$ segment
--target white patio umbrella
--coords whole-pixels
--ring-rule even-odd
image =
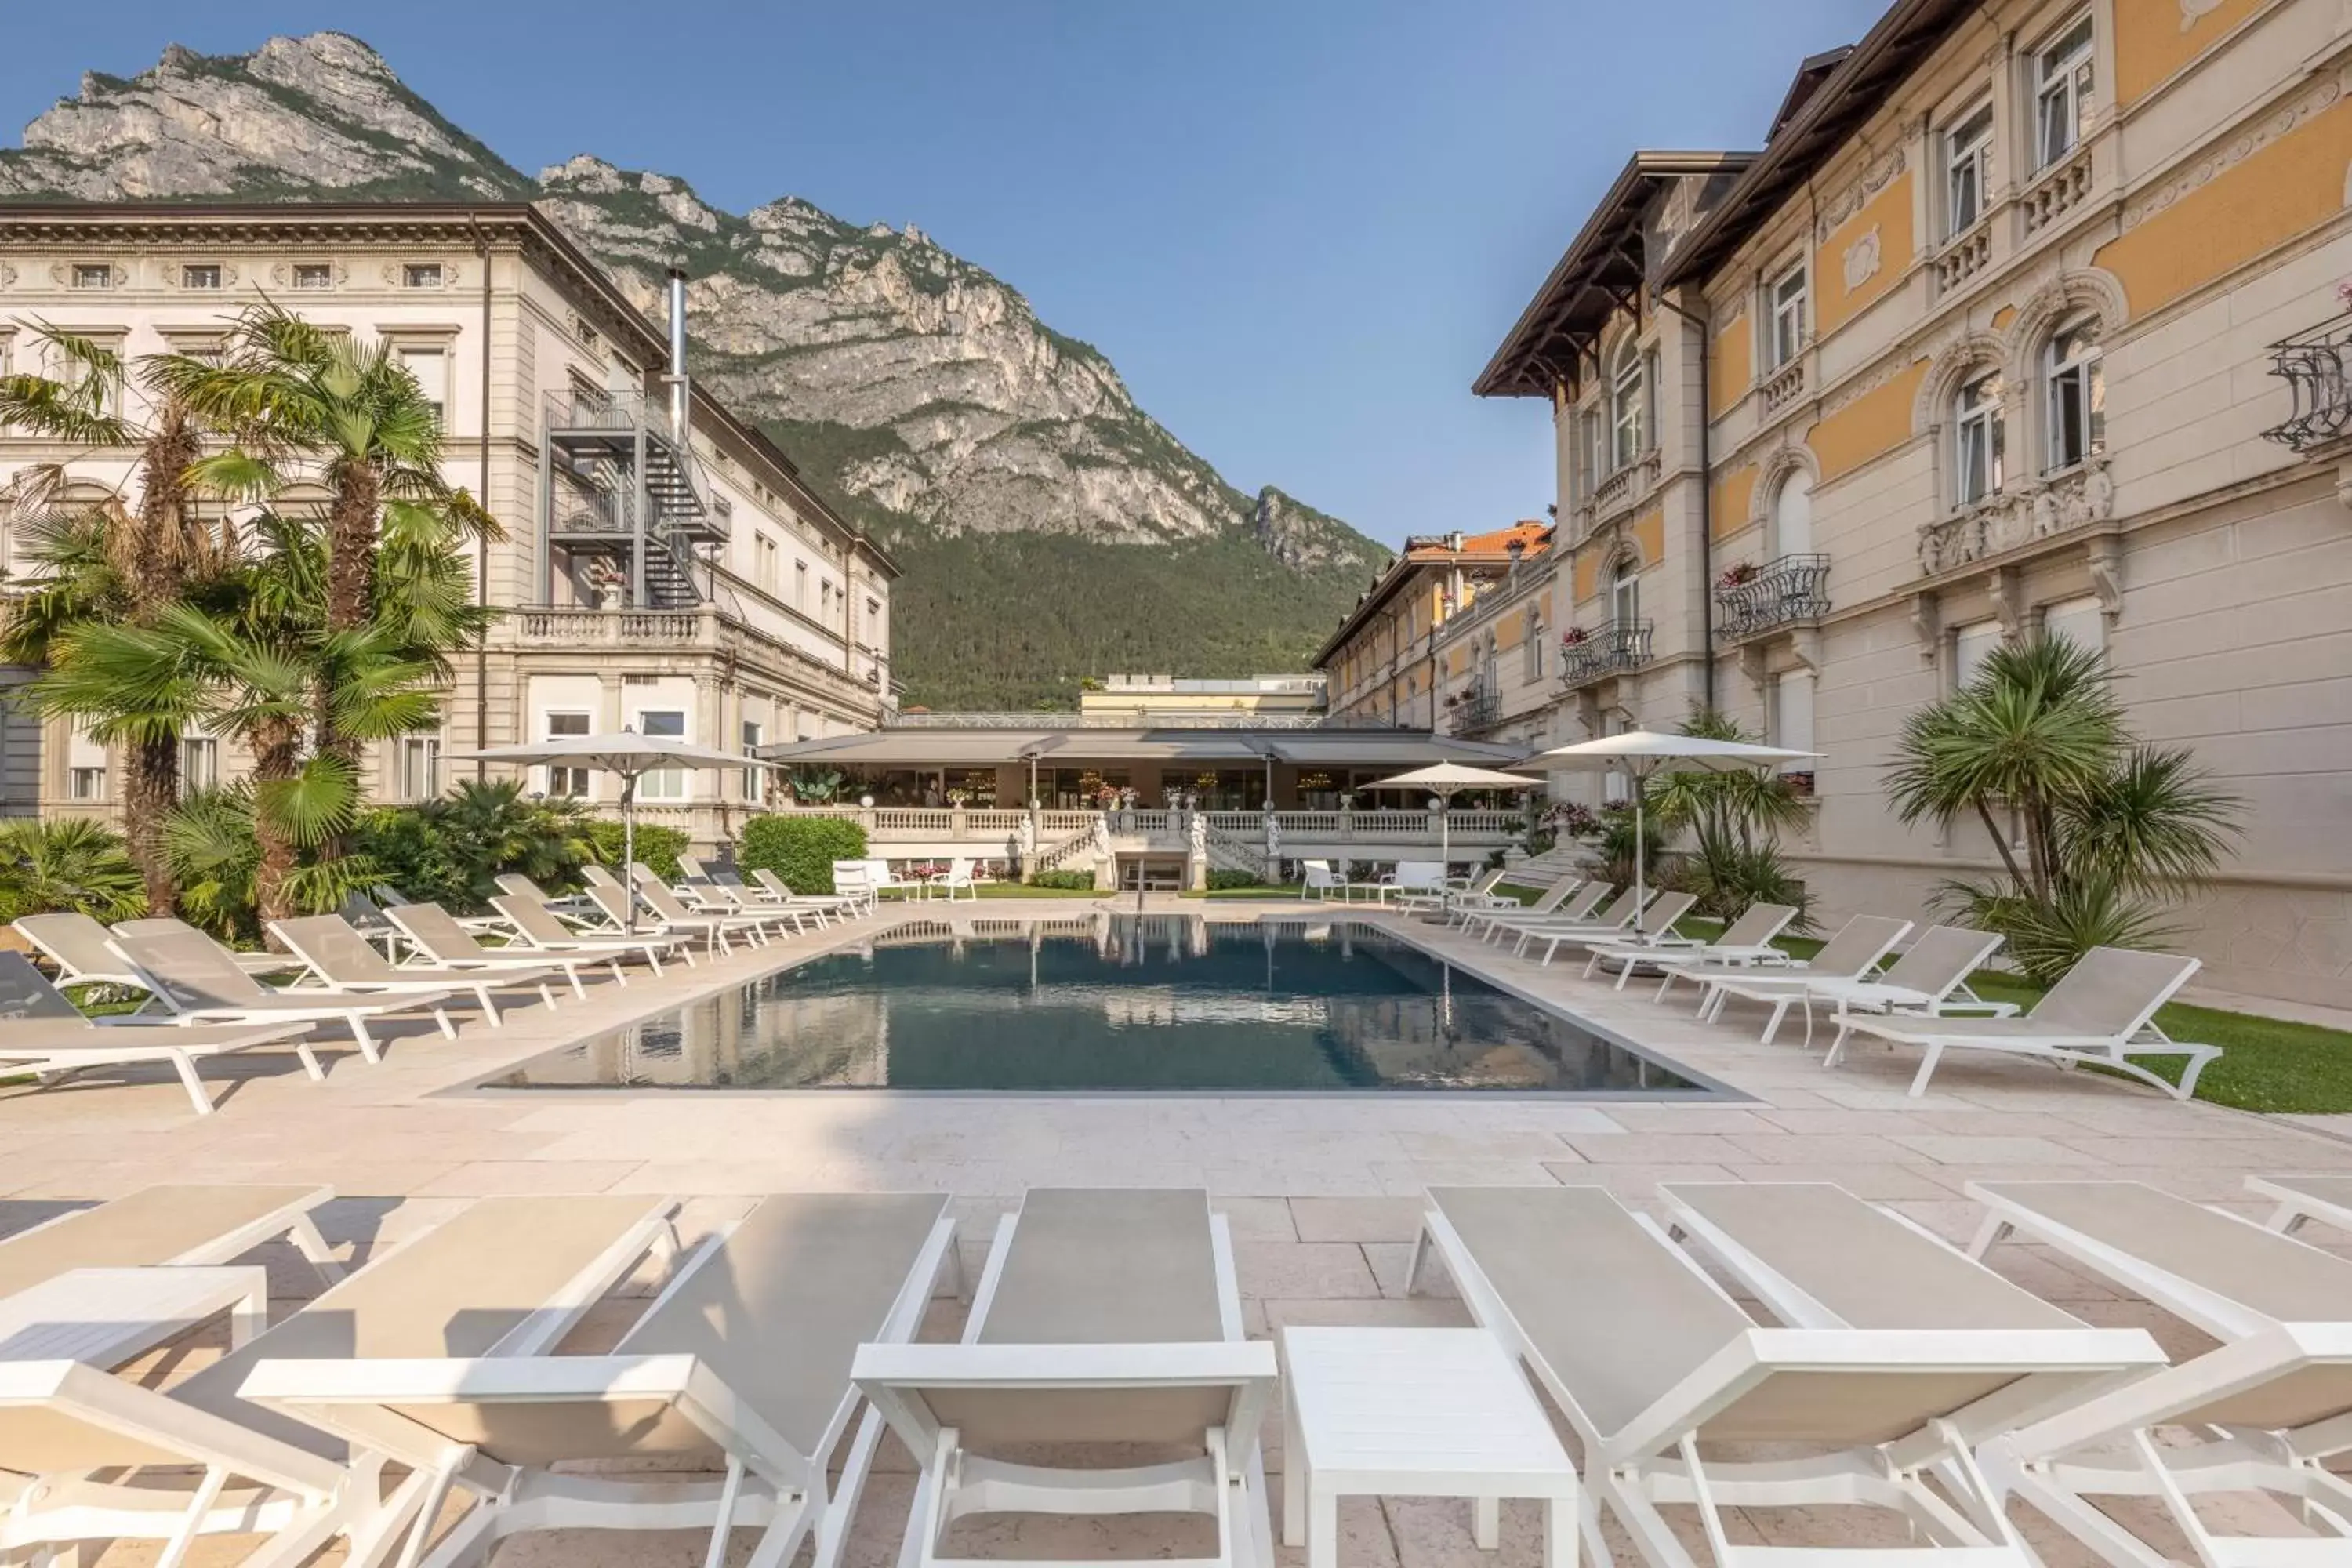
[[[1633,777],[1635,826],[1634,857],[1637,910],[1646,900],[1643,847],[1643,800],[1647,780],[1657,773],[1675,771],[1733,772],[1818,756],[1822,753],[1673,733],[1654,732],[1637,729],[1539,753],[1522,765],[1553,771],[1624,772]]]
[[[629,727],[614,734],[554,737],[540,742],[490,748],[452,754],[456,760],[572,767],[613,773],[623,779],[621,804],[625,827],[623,880],[631,891],[625,899],[625,929],[634,930],[635,880],[628,868],[634,862],[636,788],[646,773],[682,767],[701,768],[771,767],[782,765],[752,756],[726,752],[674,738],[640,735]]]
[[[1466,789],[1528,789],[1538,787],[1540,781],[1516,774],[1449,763],[1437,763],[1360,787],[1372,790],[1393,789],[1423,791],[1438,795],[1445,807],[1441,812],[1441,879],[1444,874],[1443,868],[1450,863],[1450,802],[1454,793]]]

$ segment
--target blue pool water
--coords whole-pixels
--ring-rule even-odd
[[[1343,921],[1211,922],[1193,916],[1098,916],[1065,922],[979,921],[976,935],[918,926],[772,975],[671,1014],[533,1058],[485,1087],[1093,1092],[1503,1091],[1685,1097],[1713,1092],[1620,1041],[1497,989],[1376,928]]]

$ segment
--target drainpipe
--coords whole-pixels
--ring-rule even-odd
[[[1701,530],[1699,544],[1703,686],[1703,701],[1710,710],[1717,706],[1717,668],[1713,640],[1712,503],[1711,462],[1710,345],[1706,321],[1659,293],[1654,302],[1699,331],[1698,390],[1699,421],[1697,432]]]
[[[486,512],[489,509],[488,487],[491,447],[490,416],[492,387],[491,320],[492,303],[489,245],[473,213],[466,220],[474,238],[481,271],[481,296],[480,405],[478,425],[480,459],[478,500]],[[478,752],[489,746],[488,654],[487,644],[488,629],[486,625],[478,635],[475,662],[477,712],[475,749]],[[488,541],[478,541],[476,547],[478,560],[477,583],[478,605],[488,606]],[[487,761],[477,760],[477,780],[487,780]]]

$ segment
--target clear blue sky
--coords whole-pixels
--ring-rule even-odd
[[[221,7],[119,0],[104,5],[47,5],[0,48],[0,118],[8,137],[93,68],[130,76],[175,40],[208,53],[248,52],[271,33],[341,27],[371,41],[410,85],[528,173],[580,151],[687,177],[710,202],[735,211],[791,193],[856,222],[912,223],[1026,293],[1045,321],[1106,351],[1145,407],[1245,490],[1272,482],[1383,539],[1538,516],[1553,494],[1548,420],[1539,403],[1474,399],[1467,386],[1597,198],[1635,147],[1753,147],[1803,55],[1859,37],[1885,0],[971,0],[882,5],[409,0],[398,6],[258,0]]]

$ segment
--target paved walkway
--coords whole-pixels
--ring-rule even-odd
[[[474,1094],[459,1087],[501,1067],[871,935],[872,924],[592,990],[590,1002],[516,1008],[503,1030],[468,1022],[454,1042],[403,1025],[378,1067],[339,1050],[324,1085],[306,1081],[289,1057],[235,1060],[220,1112],[198,1120],[168,1074],[0,1094],[0,1230],[164,1180],[305,1181],[337,1188],[323,1228],[355,1257],[396,1241],[478,1194],[617,1191],[680,1195],[690,1231],[738,1214],[751,1194],[782,1190],[935,1189],[955,1194],[972,1278],[993,1218],[1031,1184],[1205,1185],[1233,1221],[1250,1331],[1293,1323],[1464,1323],[1454,1300],[1402,1296],[1419,1193],[1428,1184],[1599,1184],[1643,1205],[1668,1180],[1830,1180],[1961,1240],[1979,1217],[1962,1188],[1977,1177],[2096,1176],[2135,1179],[2253,1214],[2242,1187],[2247,1173],[2352,1169],[2352,1141],[2204,1104],[2180,1104],[2126,1082],[2021,1063],[1948,1061],[1925,1098],[1905,1096],[1916,1057],[1867,1049],[1835,1071],[1794,1042],[1758,1045],[1759,1012],[1704,1026],[1684,1004],[1660,1007],[1638,984],[1622,993],[1415,924],[1411,935],[1444,956],[1580,1013],[1752,1097],[1737,1105],[1601,1104],[1490,1098],[938,1098],[844,1091],[803,1094],[624,1093]],[[1346,1568],[1531,1568],[1538,1557],[1534,1515],[1507,1508],[1501,1559],[1473,1552],[1465,1505],[1363,1502],[1344,1510]],[[2095,1322],[2149,1325],[2176,1354],[2198,1336],[2032,1248],[2007,1247],[1996,1259],[2013,1279]],[[695,1542],[667,1536],[520,1542],[501,1564],[698,1563]],[[1048,1526],[1021,1533],[1022,1547],[1077,1555],[1166,1555],[1169,1534]],[[850,1555],[858,1568],[883,1568],[895,1551],[905,1478],[884,1476],[870,1498]],[[1091,900],[981,903],[982,919],[1043,919],[1092,910]],[[1269,911],[1255,906],[1154,900],[1154,909],[1243,921]],[[2037,1531],[2053,1565],[2085,1561],[2068,1542]],[[274,1275],[288,1301],[310,1286],[296,1264]],[[102,1559],[110,1566],[150,1560],[124,1545]],[[1797,1526],[1751,1518],[1759,1540]],[[218,1542],[191,1561],[235,1561]]]

